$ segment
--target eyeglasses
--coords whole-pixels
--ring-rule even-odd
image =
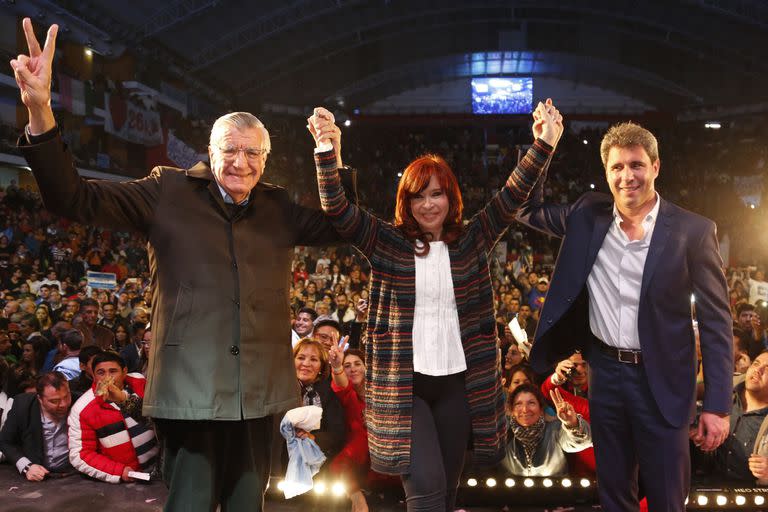
[[[230,161],[236,159],[238,153],[242,151],[247,160],[252,161],[256,161],[267,153],[267,149],[247,148],[238,148],[230,146],[223,147],[213,144],[211,145],[217,148],[225,159]]]

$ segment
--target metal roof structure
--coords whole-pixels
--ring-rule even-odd
[[[263,102],[302,106],[335,100],[352,108],[407,90],[465,76],[550,76],[625,93],[666,111],[681,112],[714,106],[742,106],[762,102],[768,71],[768,2],[757,0],[470,0],[281,0],[133,0],[125,3],[106,0],[0,0],[0,9],[30,16],[42,27],[57,22],[66,27],[61,36],[77,40],[108,57],[128,51],[157,62],[193,90],[224,106],[256,110]]]

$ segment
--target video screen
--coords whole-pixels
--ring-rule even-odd
[[[525,78],[514,77],[516,78],[471,78],[472,100],[472,110],[474,114],[531,114],[533,105],[533,79],[529,77]]]

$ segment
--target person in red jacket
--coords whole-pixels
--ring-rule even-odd
[[[95,355],[92,365],[94,376],[93,386],[73,406],[69,416],[69,459],[74,468],[91,477],[111,483],[134,480],[128,474],[132,471],[150,473],[156,462],[159,450],[155,433],[141,413],[141,408],[144,395],[145,379],[140,373],[127,373],[126,364],[120,356],[110,351]]]
[[[368,447],[367,430],[365,424],[365,366],[363,353],[355,348],[344,352],[349,337],[344,336],[337,345],[333,343],[329,351],[329,360],[332,370],[332,388],[341,402],[345,412],[346,441],[342,449],[330,464],[330,472],[344,476],[348,484],[348,494],[352,503],[352,512],[368,512],[367,501],[361,490],[370,466],[370,459]]]
[[[558,363],[554,373],[542,383],[541,390],[545,397],[549,397],[551,391],[558,387],[564,400],[573,406],[577,414],[581,415],[586,421],[590,423],[590,414],[588,400],[585,398],[588,378],[588,367],[581,354],[577,352],[568,358]],[[568,454],[570,472],[575,475],[588,477],[594,479],[596,472],[594,449],[590,447],[579,452]]]

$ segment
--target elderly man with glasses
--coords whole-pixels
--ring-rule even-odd
[[[261,510],[269,475],[272,417],[294,406],[299,399],[291,357],[279,335],[289,322],[288,278],[294,245],[328,244],[339,239],[321,212],[296,205],[285,190],[261,181],[270,148],[269,134],[263,124],[250,113],[236,112],[220,117],[212,127],[209,150],[210,166],[201,162],[188,170],[157,166],[146,178],[120,183],[85,180],[78,176],[69,150],[63,142],[50,106],[50,85],[57,27],[52,25],[42,50],[28,18],[22,21],[30,53],[10,61],[30,120],[18,144],[34,173],[48,210],[83,223],[138,231],[147,236],[153,294],[151,316],[155,341],[151,348],[142,414],[153,418],[165,448],[164,477],[170,488],[165,510],[215,510],[218,503],[225,510]]]

